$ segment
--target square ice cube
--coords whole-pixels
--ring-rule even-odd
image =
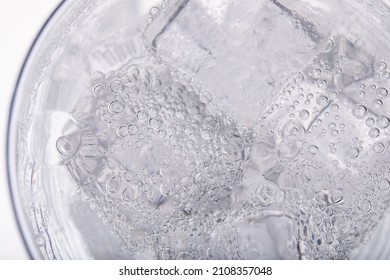
[[[292,3],[283,4],[279,1],[219,1],[213,5],[208,1],[198,0],[176,1],[176,10],[164,21],[158,21],[152,26],[147,34],[148,42],[160,55],[163,60],[167,61],[192,76],[214,94],[216,102],[226,108],[242,123],[248,125],[254,122],[260,112],[280,90],[292,73],[302,68],[318,51],[328,36],[328,28],[321,23],[316,13],[317,23],[309,22],[311,13],[303,8],[293,11],[287,6]]]

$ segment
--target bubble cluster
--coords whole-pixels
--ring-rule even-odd
[[[197,85],[190,75],[168,66],[158,54],[145,58],[132,59],[128,64],[117,71],[92,75],[88,95],[91,107],[85,118],[78,116],[77,122],[82,124],[81,146],[76,148],[68,138],[62,136],[56,143],[57,151],[68,160],[67,167],[79,185],[81,198],[121,242],[123,256],[128,258],[175,259],[251,259],[266,258],[317,259],[345,259],[367,240],[384,215],[390,195],[390,164],[387,159],[389,148],[385,140],[388,136],[389,119],[386,113],[388,85],[376,77],[384,77],[388,65],[382,60],[372,65],[373,58],[367,59],[361,45],[337,35],[310,63],[294,75],[277,98],[260,113],[258,121],[249,127],[232,117],[217,105],[213,94]],[[154,6],[146,23],[147,27],[164,11]]]
[[[300,258],[317,259],[340,259],[349,258],[350,254],[368,240],[384,215],[387,207],[389,168],[387,141],[382,141],[389,138],[388,100],[388,84],[382,74],[387,68],[387,63],[380,61],[373,70],[372,57],[368,57],[365,51],[341,35],[332,39],[327,47],[304,68],[299,73],[300,79],[294,78],[288,83],[281,96],[269,108],[278,108],[278,110],[268,110],[256,127],[256,147],[252,150],[253,161],[258,170],[254,173],[272,183],[282,194],[283,199],[274,204],[272,188],[261,188],[254,185],[253,202],[260,206],[269,208],[273,206],[284,210],[285,215],[293,213],[298,230],[293,241],[297,246]],[[353,51],[347,51],[352,46]]]
[[[84,198],[105,224],[123,240],[123,253],[128,255],[137,254],[154,254],[155,258],[172,259],[207,258],[205,250],[199,251],[197,247],[188,247],[190,243],[205,244],[212,242],[210,236],[214,224],[222,224],[229,215],[237,195],[235,191],[242,184],[244,168],[252,141],[253,135],[240,129],[234,121],[211,112],[207,105],[211,100],[211,96],[207,91],[199,95],[186,89],[180,82],[174,82],[171,78],[171,73],[161,66],[154,66],[146,60],[136,65],[131,65],[126,71],[105,73],[92,80],[92,87],[91,103],[96,104],[94,121],[78,119],[90,124],[81,138],[93,138],[93,141],[83,141],[79,151],[72,159],[69,168],[72,173],[77,174],[83,190]],[[264,201],[272,201],[274,195],[272,188],[263,190]],[[94,182],[87,178],[96,178],[97,185],[93,183],[81,184],[82,181]],[[84,154],[87,149],[96,151],[93,156]],[[171,244],[179,238],[180,244]]]

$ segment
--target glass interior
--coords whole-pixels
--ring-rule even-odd
[[[388,1],[250,0],[176,0],[166,1],[114,0],[76,1],[68,0],[63,3],[45,26],[26,61],[15,95],[9,137],[9,166],[14,202],[25,240],[33,258],[56,259],[390,259],[389,234],[390,163],[390,103],[388,95],[390,84],[389,48],[390,14]]]

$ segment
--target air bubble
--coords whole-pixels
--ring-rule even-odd
[[[382,115],[378,117],[377,122],[378,127],[384,129],[388,127],[390,123],[390,119],[385,116]]]
[[[294,78],[295,83],[300,83],[304,81],[304,77],[303,73],[299,72],[298,73],[295,78],[295,80]]]
[[[153,244],[153,241],[151,236],[145,236],[144,241],[146,245],[149,245]]]
[[[326,80],[318,80],[317,83],[318,88],[322,89],[326,89],[327,85],[328,84]]]
[[[82,190],[81,192],[81,196],[83,200],[83,201],[87,201],[91,199],[92,195],[91,194],[88,190]]]
[[[222,211],[216,211],[213,216],[214,216],[214,221],[218,223],[220,223],[224,221],[226,217],[225,213]]]
[[[377,89],[377,96],[382,99],[383,98],[387,97],[388,95],[388,90],[382,87],[381,87]]]
[[[101,85],[97,85],[95,86],[93,91],[96,98],[100,98],[104,95],[105,91],[103,86]]]
[[[121,187],[121,179],[117,176],[113,176],[115,177],[112,177],[108,183],[107,182],[106,188],[110,193],[114,193],[118,192]]]
[[[381,142],[378,142],[374,144],[373,147],[374,152],[379,153],[383,153],[385,149],[385,145]]]
[[[307,120],[309,118],[310,114],[307,110],[304,109],[299,112],[299,117],[303,120]]]
[[[314,155],[316,155],[318,152],[318,147],[314,145],[310,145],[309,148],[309,152]]]
[[[130,95],[135,95],[139,93],[139,89],[136,85],[132,83],[128,83],[125,88],[125,92]]]
[[[338,111],[339,109],[339,105],[335,103],[331,105],[331,110],[334,111]]]
[[[338,92],[336,91],[331,91],[329,94],[329,98],[332,99],[333,99],[337,98],[338,94]]]
[[[125,172],[124,175],[124,179],[128,182],[130,182],[133,178],[133,174],[132,176],[131,172]]]
[[[210,92],[206,91],[202,91],[200,94],[200,99],[203,103],[207,103],[206,104],[211,102],[212,98],[212,94],[211,96]]]
[[[167,136],[167,132],[164,130],[159,130],[158,133],[159,137],[163,139]]]
[[[165,92],[159,91],[155,93],[154,97],[156,100],[157,101],[161,103],[166,101],[167,100],[167,96]]]
[[[284,124],[281,128],[281,134],[283,138],[298,138],[300,137],[306,132],[304,127],[299,123],[291,120],[290,120]]]
[[[56,147],[58,151],[62,156],[67,158],[72,156],[75,152],[76,150],[71,139],[68,137],[64,136],[59,138],[58,139],[56,143]]]
[[[355,147],[351,147],[347,150],[347,154],[350,159],[354,159],[358,157],[360,152],[359,149],[358,149]]]
[[[365,122],[365,124],[369,127],[370,127],[374,126],[375,122],[376,121],[372,118],[367,118]]]
[[[373,208],[372,204],[370,200],[365,200],[363,203],[362,207],[364,212],[367,213],[371,212],[372,208]]]
[[[335,76],[341,76],[343,71],[342,70],[341,68],[337,67],[333,69],[333,72]]]
[[[178,260],[188,260],[192,259],[192,258],[189,252],[181,252],[178,256]]]
[[[128,128],[126,126],[122,126],[118,128],[117,131],[117,135],[121,137],[126,137],[128,134]]]
[[[161,117],[157,116],[155,117],[154,117],[149,120],[149,124],[152,128],[157,130],[161,128],[163,125],[163,119],[162,121]]]
[[[273,203],[275,201],[277,193],[277,190],[275,186],[268,184],[267,184],[263,186],[259,186],[256,190],[256,194],[260,201],[263,205],[269,205]]]
[[[128,202],[129,202],[133,199],[134,193],[133,189],[129,188],[125,188],[122,193],[121,197],[123,201]]]
[[[108,107],[109,111],[114,114],[116,114],[121,113],[124,109],[124,104],[121,102],[117,100],[114,100],[116,101],[111,102]]]
[[[375,109],[379,109],[383,104],[382,100],[377,99],[373,101],[373,106]]]
[[[157,17],[160,13],[160,9],[157,7],[152,7],[150,10],[150,15],[154,17]]]
[[[170,183],[164,183],[160,185],[160,191],[162,195],[167,196],[171,195],[173,192],[173,185]]]
[[[363,71],[363,69],[364,69],[362,65],[356,65],[354,68],[354,72],[356,75],[360,75]]]
[[[325,46],[324,51],[325,52],[330,52],[334,49],[335,45],[335,43],[333,39],[328,39],[328,40]]]
[[[40,247],[45,245],[46,242],[44,236],[43,237],[40,233],[39,235],[36,235],[35,238],[35,244]]]
[[[137,125],[135,124],[130,124],[128,127],[128,131],[129,135],[136,135],[139,131],[139,129]]]
[[[187,114],[185,110],[177,110],[175,114],[175,116],[179,119],[183,120],[185,119]]]
[[[148,17],[146,20],[146,24],[149,25],[151,25],[153,23],[154,19],[153,17]]]
[[[124,86],[121,81],[120,79],[115,79],[111,81],[110,86],[111,91],[116,94],[122,92],[124,88]]]
[[[93,72],[92,76],[94,80],[100,80],[104,79],[105,75],[101,72],[99,71],[94,71],[96,72]]]
[[[162,253],[162,258],[165,260],[174,260],[175,258],[175,251],[173,249],[169,248],[165,248]]]
[[[381,72],[385,71],[387,68],[387,64],[384,62],[379,62],[376,66],[377,70]]]
[[[331,132],[331,136],[336,136],[340,133],[339,132],[338,130],[334,130],[332,131]]]
[[[333,122],[332,122],[328,124],[328,127],[331,129],[335,129],[336,128],[336,124]]]
[[[369,136],[373,138],[377,138],[380,134],[380,133],[379,129],[375,128],[371,128],[369,131]]]
[[[146,122],[144,121],[148,120],[149,116],[149,113],[148,112],[144,110],[141,110],[137,112],[137,117],[138,121],[142,122]]]
[[[356,105],[353,109],[352,114],[353,112],[353,115],[359,119],[361,119],[365,117],[367,113],[367,108],[365,106],[361,105]]]
[[[205,183],[205,179],[202,173],[199,173],[195,175],[195,179],[194,177],[196,183],[200,185],[203,185]]]
[[[154,105],[150,107],[149,110],[149,115],[151,118],[157,116],[157,114],[161,111],[161,107],[158,105]]]
[[[328,97],[324,96],[325,95],[321,95],[317,97],[316,102],[318,105],[324,107],[328,105],[329,101]]]
[[[382,190],[386,190],[390,189],[390,181],[387,179],[382,179],[379,184],[379,188]]]
[[[171,171],[169,167],[168,166],[164,166],[160,168],[160,175],[163,177],[169,177]]]
[[[152,202],[156,200],[157,196],[156,192],[153,190],[148,190],[147,193],[147,199]]]
[[[382,74],[382,78],[385,79],[390,79],[390,72],[386,71],[385,70]]]

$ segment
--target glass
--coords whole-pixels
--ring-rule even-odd
[[[390,249],[387,237],[389,230],[390,168],[389,155],[390,103],[388,95],[390,72],[388,64],[390,21],[389,1],[295,0],[291,1],[185,0],[157,1],[117,0],[75,1],[63,1],[41,31],[26,60],[15,92],[8,141],[8,158],[11,187],[21,230],[32,258],[61,259],[390,259]]]

